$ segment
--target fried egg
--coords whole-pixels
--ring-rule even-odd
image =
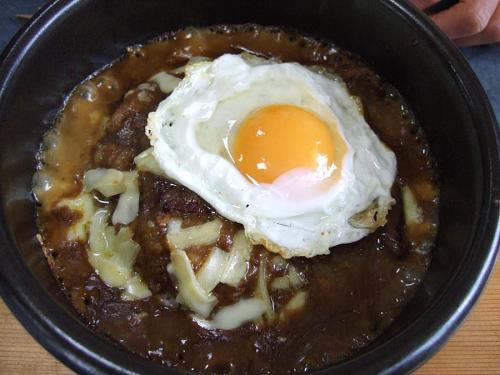
[[[396,156],[381,142],[365,121],[358,102],[349,93],[344,82],[339,77],[319,73],[297,63],[281,63],[276,61],[226,54],[210,62],[198,62],[187,67],[185,77],[170,96],[160,103],[156,111],[149,114],[147,129],[155,157],[165,175],[200,195],[223,217],[242,224],[249,240],[285,257],[304,256],[309,257],[327,253],[335,245],[357,241],[386,222],[376,215],[383,216],[393,203],[390,192],[396,173]],[[370,225],[356,220],[363,212],[375,213]]]

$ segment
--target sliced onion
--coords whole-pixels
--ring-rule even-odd
[[[290,282],[290,283],[293,287],[297,288],[303,285],[305,281],[304,282],[304,278],[297,270],[292,264],[290,264],[288,270],[288,278]]]
[[[271,288],[274,290],[278,290],[289,289],[290,287],[290,281],[288,277],[286,276],[281,276],[283,277],[278,277],[273,280],[271,284]]]
[[[403,207],[405,219],[406,224],[410,226],[415,224],[419,224],[423,222],[423,216],[422,209],[418,205],[417,201],[411,189],[407,186],[403,186],[401,190],[402,196]]]
[[[282,315],[284,313],[292,313],[297,311],[303,308],[305,305],[307,298],[307,292],[305,291],[300,291],[294,295],[285,306],[282,311]]]

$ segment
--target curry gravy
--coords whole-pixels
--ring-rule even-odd
[[[154,361],[187,370],[220,374],[287,374],[323,368],[351,357],[372,341],[392,323],[414,294],[422,280],[430,262],[432,245],[437,230],[438,204],[437,170],[424,134],[400,94],[358,58],[328,42],[272,28],[246,25],[235,27],[224,26],[205,29],[190,28],[169,34],[145,45],[128,48],[125,56],[86,80],[72,92],[54,127],[45,137],[39,157],[39,170],[35,178],[34,192],[39,203],[39,225],[47,258],[54,274],[76,310],[91,329],[116,341],[129,350]],[[86,242],[66,240],[67,228],[79,217],[79,213],[57,205],[60,199],[77,196],[81,190],[84,171],[94,168],[134,169],[133,158],[150,146],[144,131],[148,115],[166,96],[158,89],[151,90],[150,101],[141,100],[139,85],[158,72],[183,66],[192,56],[218,57],[223,53],[251,52],[265,57],[325,67],[345,81],[352,95],[360,99],[366,120],[381,140],[396,154],[398,166],[397,177],[392,190],[396,203],[390,211],[387,224],[358,242],[333,248],[330,255],[311,258],[295,258],[290,261],[306,279],[307,301],[303,310],[271,324],[258,325],[250,323],[230,331],[203,329],[194,323],[189,313],[175,301],[176,289],[167,271],[169,253],[164,240],[167,230],[165,219],[176,215],[189,223],[202,223],[218,217],[217,213],[195,193],[164,178],[148,173],[140,173],[140,199],[139,216],[131,224],[135,240],[142,247],[134,267],[152,292],[152,296],[142,300],[124,301],[117,289],[106,286],[88,263]],[[251,294],[256,281],[257,259],[264,257],[268,265],[269,283],[283,272],[273,267],[270,254],[259,245],[253,251],[248,273],[240,288],[217,285],[214,292],[223,305]],[[405,224],[401,193],[402,186],[408,186],[413,192],[422,212],[422,223],[409,229]],[[230,246],[234,232],[242,227],[223,219],[224,226],[217,245],[223,249]],[[276,308],[283,305],[291,298],[286,292],[272,292],[271,297]]]

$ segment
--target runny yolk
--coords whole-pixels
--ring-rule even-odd
[[[337,125],[329,126],[313,113],[292,105],[270,105],[257,110],[250,114],[244,121],[238,129],[233,142],[231,153],[235,163],[240,172],[255,183],[271,183],[283,174],[295,168],[307,168],[313,171],[322,179],[331,178],[336,179],[340,173],[340,169],[344,155],[347,149],[345,142],[337,129]]]

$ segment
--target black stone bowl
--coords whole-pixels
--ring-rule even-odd
[[[390,0],[86,0],[59,0],[45,7],[18,34],[2,55],[0,63],[0,292],[9,306],[28,331],[59,359],[78,372],[92,374],[175,374],[179,372],[143,359],[124,350],[85,327],[68,304],[51,274],[36,238],[35,205],[31,192],[31,179],[35,169],[35,156],[43,133],[50,127],[70,90],[89,74],[120,56],[126,47],[188,25],[255,23],[287,27],[329,39],[358,54],[400,90],[424,127],[441,170],[441,194],[440,227],[432,264],[425,280],[414,299],[387,332],[354,358],[317,373],[390,374],[410,372],[431,356],[450,335],[469,311],[481,292],[494,263],[499,241],[499,186],[500,176],[498,127],[485,94],[471,70],[455,47],[420,13],[402,1]]]

